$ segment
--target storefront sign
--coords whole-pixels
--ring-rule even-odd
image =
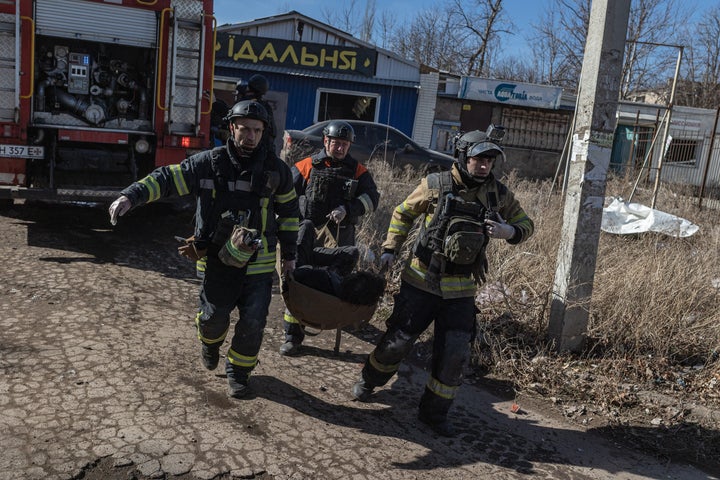
[[[458,97],[464,99],[532,107],[551,109],[559,109],[562,91],[562,87],[556,87],[513,82],[493,80],[475,77],[462,77]]]
[[[354,74],[372,77],[375,73],[377,52],[373,49],[321,44],[239,35],[218,31],[216,47],[216,60],[231,60],[237,62],[289,67],[297,67],[348,74]]]

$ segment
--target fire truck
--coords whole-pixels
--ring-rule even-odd
[[[213,79],[215,20],[213,16],[213,0],[0,0],[0,199],[6,202],[15,198],[102,201],[115,196],[121,188],[144,176],[156,167],[180,162],[189,154],[210,147],[211,94]]]

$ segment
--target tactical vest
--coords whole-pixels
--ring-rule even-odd
[[[196,237],[208,243],[211,250],[219,249],[228,239],[235,224],[263,232],[263,222],[261,216],[261,201],[272,196],[279,185],[280,177],[274,166],[267,161],[267,155],[262,162],[255,160],[249,170],[242,170],[230,156],[225,145],[205,153],[209,156],[214,179],[212,184],[202,189],[198,203]]]
[[[327,222],[327,215],[335,208],[346,203],[354,198],[358,183],[355,177],[357,170],[357,161],[351,158],[347,163],[347,158],[336,167],[326,165],[324,151],[312,156],[312,166],[305,193],[305,206],[304,217],[309,219],[317,226],[322,225]],[[348,215],[341,223],[357,224],[357,217]]]
[[[497,201],[492,194],[488,200],[489,210],[478,202],[466,202],[459,198],[450,171],[432,173],[427,177],[428,189],[438,191],[438,201],[434,215],[428,224],[422,223],[415,247],[415,255],[426,265],[431,266],[434,253],[443,257],[443,269],[440,273],[455,275],[474,274],[482,281],[487,270],[486,247],[489,239],[485,234],[485,219],[493,213],[492,209],[497,206]],[[503,192],[503,185],[497,182],[498,193]]]

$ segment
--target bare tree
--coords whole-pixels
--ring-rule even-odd
[[[328,24],[353,35],[359,30],[358,27],[354,21],[357,0],[348,0],[343,3],[342,8],[337,8],[339,4],[335,4],[331,7],[327,6],[322,8],[321,11],[323,17],[323,21]]]
[[[466,1],[453,0],[450,10],[451,17],[459,29],[457,39],[460,43],[456,46],[465,66],[463,72],[474,76],[488,75],[490,71],[491,47],[498,41],[500,33],[509,33],[503,20],[503,0],[474,0],[473,5],[468,6]]]
[[[419,63],[444,71],[459,72],[462,64],[461,59],[457,54],[458,48],[458,42],[454,25],[445,11],[436,6],[429,9],[419,12],[410,23],[396,28],[393,38],[392,49],[400,55]]]
[[[687,69],[684,79],[679,85],[676,97],[676,104],[705,108],[717,108],[720,102],[720,6],[716,5],[703,12],[702,18],[692,30],[693,45],[685,51]]]
[[[668,76],[672,76],[672,69],[675,64],[677,49],[671,45],[677,44],[681,25],[689,19],[685,7],[676,0],[632,0],[627,37],[627,44],[622,75],[621,97],[626,98],[634,91],[650,88],[667,81]],[[542,71],[547,74],[546,82],[574,90],[580,77],[590,14],[591,0],[554,0],[542,23],[532,26],[536,33],[536,51],[543,62]]]
[[[677,47],[683,43],[678,34],[688,19],[688,13],[684,12],[676,0],[635,0],[632,4],[629,21],[621,87],[621,98],[627,98],[634,91],[651,89],[665,84],[673,75],[679,51]]]

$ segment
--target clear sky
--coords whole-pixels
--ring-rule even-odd
[[[324,0],[303,0],[283,1],[272,0],[260,1],[215,0],[215,15],[219,25],[230,23],[238,23],[288,12],[294,10],[319,21],[324,21],[323,10],[334,5],[341,9],[350,2],[346,0],[339,0],[335,2]],[[544,15],[544,11],[551,2],[547,0],[504,0],[505,13],[512,21],[516,28],[516,35],[505,37],[510,53],[519,53],[526,49],[528,42],[525,37],[531,32],[531,23],[538,23]],[[436,4],[438,0],[376,0],[376,7],[379,11],[386,10],[392,11],[398,19],[410,18],[408,12],[429,8]],[[365,5],[364,0],[356,0],[356,8],[360,14]]]

